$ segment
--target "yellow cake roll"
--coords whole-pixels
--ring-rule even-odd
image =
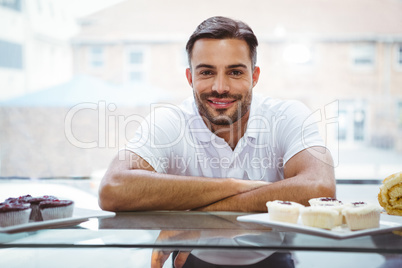
[[[402,171],[389,176],[383,180],[383,184],[380,187],[380,191],[378,195],[378,200],[380,205],[385,209],[388,214],[402,216]]]

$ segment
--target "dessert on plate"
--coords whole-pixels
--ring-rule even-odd
[[[31,210],[30,206],[29,204],[19,203],[0,203],[0,227],[6,227],[21,224],[28,223]]]
[[[363,202],[354,202],[346,205],[342,212],[345,217],[347,225],[350,230],[358,230],[374,228],[378,228],[380,224],[380,215],[382,208],[376,205]]]
[[[378,195],[378,200],[380,205],[385,209],[388,214],[402,216],[402,171],[391,175],[384,179],[380,188],[380,191]]]
[[[300,209],[301,218],[303,225],[312,227],[316,227],[326,229],[331,229],[338,226],[342,223],[342,215],[338,210],[331,206],[323,205],[314,205],[316,206],[305,207]]]
[[[61,200],[55,199],[57,200],[49,200],[43,201],[39,203],[39,209],[41,213],[42,217],[44,221],[48,220],[66,218],[71,217],[73,213],[74,203],[73,201],[69,200]]]
[[[274,201],[270,201],[266,203],[266,205],[268,209],[270,219],[272,220],[291,223],[297,223],[299,216],[299,209],[305,206],[295,202],[287,201],[276,200]]]

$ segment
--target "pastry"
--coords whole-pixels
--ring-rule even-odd
[[[342,210],[344,206],[342,202],[343,201],[338,200],[335,198],[325,197],[323,197],[319,198],[310,199],[308,203],[312,206],[324,206],[328,208],[329,209],[335,209],[337,212],[338,210],[338,218],[335,224],[336,226],[346,222],[342,214]]]
[[[274,201],[270,201],[266,203],[268,210],[270,219],[272,220],[291,223],[297,223],[299,215],[299,209],[305,206],[295,202],[287,201],[276,200]]]
[[[364,202],[357,202],[346,205],[342,212],[345,217],[347,225],[350,230],[358,230],[374,228],[378,228],[380,220],[380,213],[382,210],[378,205],[368,204]]]
[[[12,226],[20,224],[28,223],[31,210],[30,206],[29,204],[19,203],[0,203],[0,227],[5,227]]]
[[[39,207],[40,202],[48,200],[56,200],[57,198],[58,197],[48,195],[44,195],[44,196],[37,197],[33,197],[27,200],[30,203],[32,211],[30,216],[30,220],[35,221],[41,221],[43,220]]]
[[[73,201],[69,200],[61,200],[55,199],[57,200],[48,200],[40,202],[39,207],[42,217],[44,221],[49,220],[65,218],[71,217],[73,213],[74,203]]]
[[[339,210],[335,209],[331,206],[321,205],[314,206],[306,207],[300,209],[301,218],[303,225],[312,227],[316,227],[326,229],[331,229],[338,226],[342,223],[342,216]]]
[[[378,200],[380,205],[385,209],[388,214],[402,216],[402,171],[391,175],[384,179],[380,188],[380,191],[378,195]]]
[[[325,197],[321,197],[319,198],[315,198],[311,199],[308,201],[311,206],[317,205],[328,204],[341,205],[343,204],[342,201],[335,199],[337,198]]]

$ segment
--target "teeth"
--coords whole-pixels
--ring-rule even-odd
[[[215,104],[227,104],[229,102],[212,102]]]

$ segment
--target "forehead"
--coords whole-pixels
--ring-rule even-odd
[[[192,52],[191,61],[192,65],[196,65],[200,63],[204,63],[216,65],[227,63],[229,64],[240,63],[244,64],[248,66],[251,65],[250,51],[246,41],[242,40],[234,39],[198,39],[194,44]]]

